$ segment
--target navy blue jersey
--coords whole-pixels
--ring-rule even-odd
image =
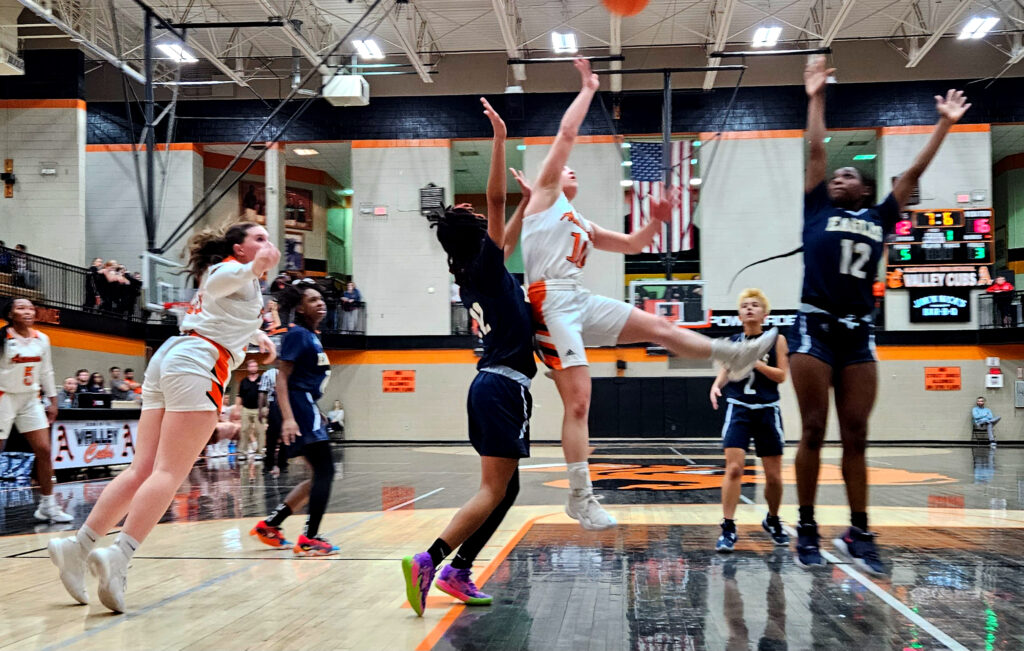
[[[310,393],[316,401],[321,397],[330,373],[329,361],[317,336],[302,325],[292,325],[282,339],[278,357],[283,361],[292,362],[293,366],[287,380],[290,392]]]
[[[864,316],[871,312],[875,303],[872,291],[883,249],[884,233],[892,228],[900,216],[898,202],[890,193],[881,204],[856,211],[850,211],[834,206],[828,195],[825,181],[805,195],[803,237],[804,275],[801,300],[837,316]]]
[[[532,318],[520,287],[505,267],[503,250],[486,236],[480,253],[467,270],[467,274],[459,276],[460,297],[464,305],[478,324],[482,335],[484,352],[477,365],[478,369],[497,366],[506,366],[531,378],[535,376],[537,369],[533,351],[533,333]]]
[[[739,381],[727,383],[722,389],[723,398],[730,399],[749,404],[768,404],[776,402],[780,399],[778,383],[774,382],[758,371],[752,370],[749,376]],[[778,366],[777,360],[776,343],[762,359],[768,365],[774,367]],[[729,337],[733,341],[742,341],[747,337],[742,333]]]

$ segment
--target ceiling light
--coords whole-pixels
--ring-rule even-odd
[[[697,158],[693,158],[690,160],[690,164],[693,165],[697,165],[699,161],[698,160]]]
[[[877,154],[861,154],[853,156],[853,160],[858,161],[872,160],[876,159]]]
[[[824,143],[829,143],[832,139],[832,137],[825,137],[824,139]]]
[[[516,146],[517,151],[525,151],[526,149],[526,145],[524,144],[520,144]]]
[[[552,43],[552,47],[555,53],[566,54],[577,53],[577,42],[575,34],[571,32],[567,33],[552,32],[551,37]]]
[[[178,63],[195,63],[199,60],[193,54],[183,48],[182,45],[174,43],[161,43],[156,46],[162,52],[170,59]]]
[[[633,186],[633,180],[624,179],[620,181],[620,185],[625,188],[629,188]]]
[[[621,148],[626,149],[630,149],[632,145],[628,142],[624,142],[622,143],[621,144]]]
[[[345,188],[340,191],[340,195],[347,196],[351,196],[354,194],[354,190],[351,188]]]
[[[320,154],[317,150],[310,148],[298,148],[294,150],[295,154],[299,156],[314,156]]]
[[[781,34],[782,28],[776,26],[774,27],[761,27],[756,30],[752,43],[753,47],[775,47]]]
[[[693,146],[694,147],[698,147],[702,146],[702,142],[698,140],[692,142]]]
[[[958,36],[958,40],[975,39],[980,39],[987,35],[992,28],[1001,20],[997,17],[979,17],[975,16],[970,19]]]
[[[689,183],[691,187],[698,187],[702,184],[702,179],[698,177],[695,177],[690,179]]]
[[[361,40],[357,39],[352,41],[358,55],[362,59],[372,60],[383,59],[384,55],[376,41],[372,39]]]
[[[631,160],[621,161],[621,166],[626,167],[630,167],[634,164]]]

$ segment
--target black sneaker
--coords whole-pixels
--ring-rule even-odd
[[[785,531],[779,517],[769,515],[762,521],[762,526],[771,538],[775,545],[780,546],[787,546],[790,541],[790,537]]]
[[[888,572],[881,560],[875,542],[875,534],[871,532],[866,532],[851,526],[843,535],[834,539],[833,544],[838,552],[845,556],[858,569],[871,575],[878,577],[888,576]]]
[[[820,538],[817,529],[817,525],[813,523],[809,524],[802,523],[797,527],[798,537],[796,548],[796,557],[795,561],[797,565],[805,569],[818,569],[826,566],[826,562],[821,555],[819,547]]]
[[[722,528],[722,532],[717,541],[716,546],[716,551],[722,553],[732,553],[738,536],[734,527],[729,527],[723,522],[721,526]]]

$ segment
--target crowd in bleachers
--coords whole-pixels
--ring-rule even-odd
[[[114,366],[107,370],[109,379],[99,372],[91,372],[87,369],[79,369],[74,376],[65,377],[57,398],[59,408],[80,408],[97,406],[110,401],[129,401],[141,404],[141,382],[136,381],[134,369]],[[109,395],[108,399],[101,398]]]
[[[93,260],[86,277],[85,300],[84,307],[88,310],[95,310],[124,315],[133,315],[137,311],[142,290],[142,278],[139,272],[129,272],[126,267],[115,260],[104,261],[98,257]]]
[[[314,285],[324,298],[328,311],[321,328],[325,331],[339,331],[343,333],[361,333],[365,331],[365,324],[362,317],[365,306],[361,292],[353,281],[344,282],[332,277],[314,277],[296,278],[282,273],[267,284],[264,290],[265,303],[264,314],[264,330],[270,332],[280,327],[285,316],[278,314],[275,296],[289,284],[300,283],[308,283]]]

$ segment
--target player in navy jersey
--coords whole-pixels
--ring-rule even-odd
[[[407,599],[417,615],[422,616],[427,595],[439,565],[457,546],[458,552],[450,565],[443,568],[436,587],[469,605],[489,605],[493,599],[479,590],[470,577],[473,562],[501,522],[519,492],[518,460],[529,456],[529,420],[532,410],[531,381],[537,370],[533,352],[533,324],[522,290],[503,264],[515,248],[530,188],[519,172],[513,171],[522,188],[523,198],[509,223],[505,225],[505,124],[485,100],[481,99],[494,131],[492,155],[487,192],[487,218],[472,212],[472,206],[462,205],[447,209],[437,226],[437,237],[448,256],[449,268],[459,286],[461,300],[479,325],[484,351],[477,365],[478,373],[470,387],[467,402],[470,442],[481,457],[481,484],[477,493],[463,506],[428,550],[402,559]]]
[[[823,56],[810,60],[805,71],[805,88],[809,98],[807,136],[811,145],[806,174],[803,239],[804,273],[801,310],[788,334],[792,375],[802,417],[802,437],[795,461],[800,512],[797,547],[797,563],[804,567],[824,566],[814,514],[814,504],[830,397],[828,388],[833,385],[843,450],[842,470],[851,512],[851,527],[833,541],[836,549],[859,569],[878,576],[886,573],[867,523],[867,478],[865,458],[867,423],[877,392],[877,373],[871,313],[874,305],[872,289],[883,248],[883,234],[892,227],[922,174],[938,150],[946,134],[970,106],[961,91],[950,90],[945,97],[935,96],[939,119],[928,142],[911,165],[897,180],[883,203],[873,206],[875,187],[859,170],[848,166],[838,170],[826,181],[825,120],[825,87],[833,69],[826,69]]]
[[[330,375],[329,361],[316,334],[318,326],[326,314],[326,305],[321,294],[312,283],[297,281],[277,297],[283,314],[293,313],[292,323],[281,341],[276,387],[276,399],[270,406],[270,420],[280,422],[280,437],[287,457],[301,456],[306,460],[312,472],[312,477],[296,485],[285,499],[266,519],[259,522],[249,533],[262,542],[273,547],[293,547],[294,554],[302,556],[322,556],[336,554],[339,549],[319,535],[319,527],[328,502],[335,471],[324,417],[317,406]],[[294,545],[287,541],[280,527],[284,520],[308,502],[308,514],[305,530]]]
[[[729,383],[726,370],[722,369],[712,386],[710,398],[713,409],[719,409],[719,398],[725,398],[725,415],[722,433],[726,465],[722,488],[723,521],[721,525],[722,532],[716,544],[716,551],[732,553],[737,537],[734,515],[741,491],[745,467],[745,455],[753,438],[756,456],[761,458],[765,476],[765,497],[769,512],[761,525],[776,545],[788,545],[789,538],[782,526],[778,513],[783,491],[781,471],[784,438],[779,400],[779,384],[785,381],[789,367],[787,341],[779,334],[775,344],[757,363],[747,377]],[[743,332],[732,337],[733,342],[756,338],[763,334],[763,322],[770,310],[770,304],[761,289],[749,288],[742,291],[738,300],[739,315],[743,325]]]

